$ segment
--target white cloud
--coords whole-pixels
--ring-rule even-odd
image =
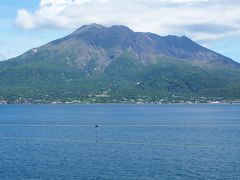
[[[48,28],[62,28],[75,29],[85,24],[94,23],[99,23],[104,25],[121,24],[128,26],[136,31],[148,31],[157,33],[163,35],[171,34],[182,35],[186,35],[200,42],[205,42],[228,36],[236,35],[240,35],[240,1],[236,0],[130,0],[62,0],[41,0],[37,11],[33,12],[23,9],[19,10],[16,19],[17,26],[25,29]]]
[[[26,29],[30,29],[35,27],[34,24],[34,16],[27,11],[28,10],[21,9],[19,10],[18,11],[18,15],[16,19],[16,24],[21,27]]]

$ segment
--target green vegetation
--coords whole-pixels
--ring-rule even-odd
[[[97,27],[92,26],[81,28],[70,35],[29,51],[18,57],[6,61],[0,62],[0,103],[63,103],[67,102],[76,103],[149,103],[188,102],[199,102],[199,103],[216,101],[225,102],[239,102],[240,96],[240,65],[232,60],[198,45],[186,37],[167,36],[163,37],[149,33],[136,33],[125,27],[121,26],[116,26],[108,28],[101,26]]]
[[[63,102],[84,103],[88,102],[92,103],[128,102],[128,103],[145,102],[193,102],[197,101],[202,102],[206,102],[210,100],[215,100],[219,98],[223,100],[240,99],[240,71],[233,69],[209,69],[198,66],[191,62],[172,58],[159,58],[155,64],[145,65],[139,64],[134,58],[127,54],[117,58],[111,62],[104,72],[98,73],[86,74],[86,72],[65,64],[45,64],[41,62],[25,64],[0,71],[0,99],[10,102],[34,102],[38,103]]]

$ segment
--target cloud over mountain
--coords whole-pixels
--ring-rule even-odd
[[[106,25],[119,24],[123,24],[130,27],[136,31],[149,31],[164,35],[170,34],[183,35],[189,36],[195,40],[204,43],[211,40],[215,40],[223,37],[236,35],[240,35],[240,1],[234,0],[151,0],[123,0],[121,1],[113,0],[41,0],[38,9],[33,12],[23,9],[18,10],[16,21],[17,26],[26,29],[49,28],[63,28],[74,29],[84,24],[88,24],[93,22]]]

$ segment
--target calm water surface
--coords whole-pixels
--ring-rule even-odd
[[[0,179],[144,179],[240,179],[240,105],[110,105],[0,105]]]

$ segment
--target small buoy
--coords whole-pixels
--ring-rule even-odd
[[[98,143],[98,125],[95,125],[96,131],[96,143]]]

